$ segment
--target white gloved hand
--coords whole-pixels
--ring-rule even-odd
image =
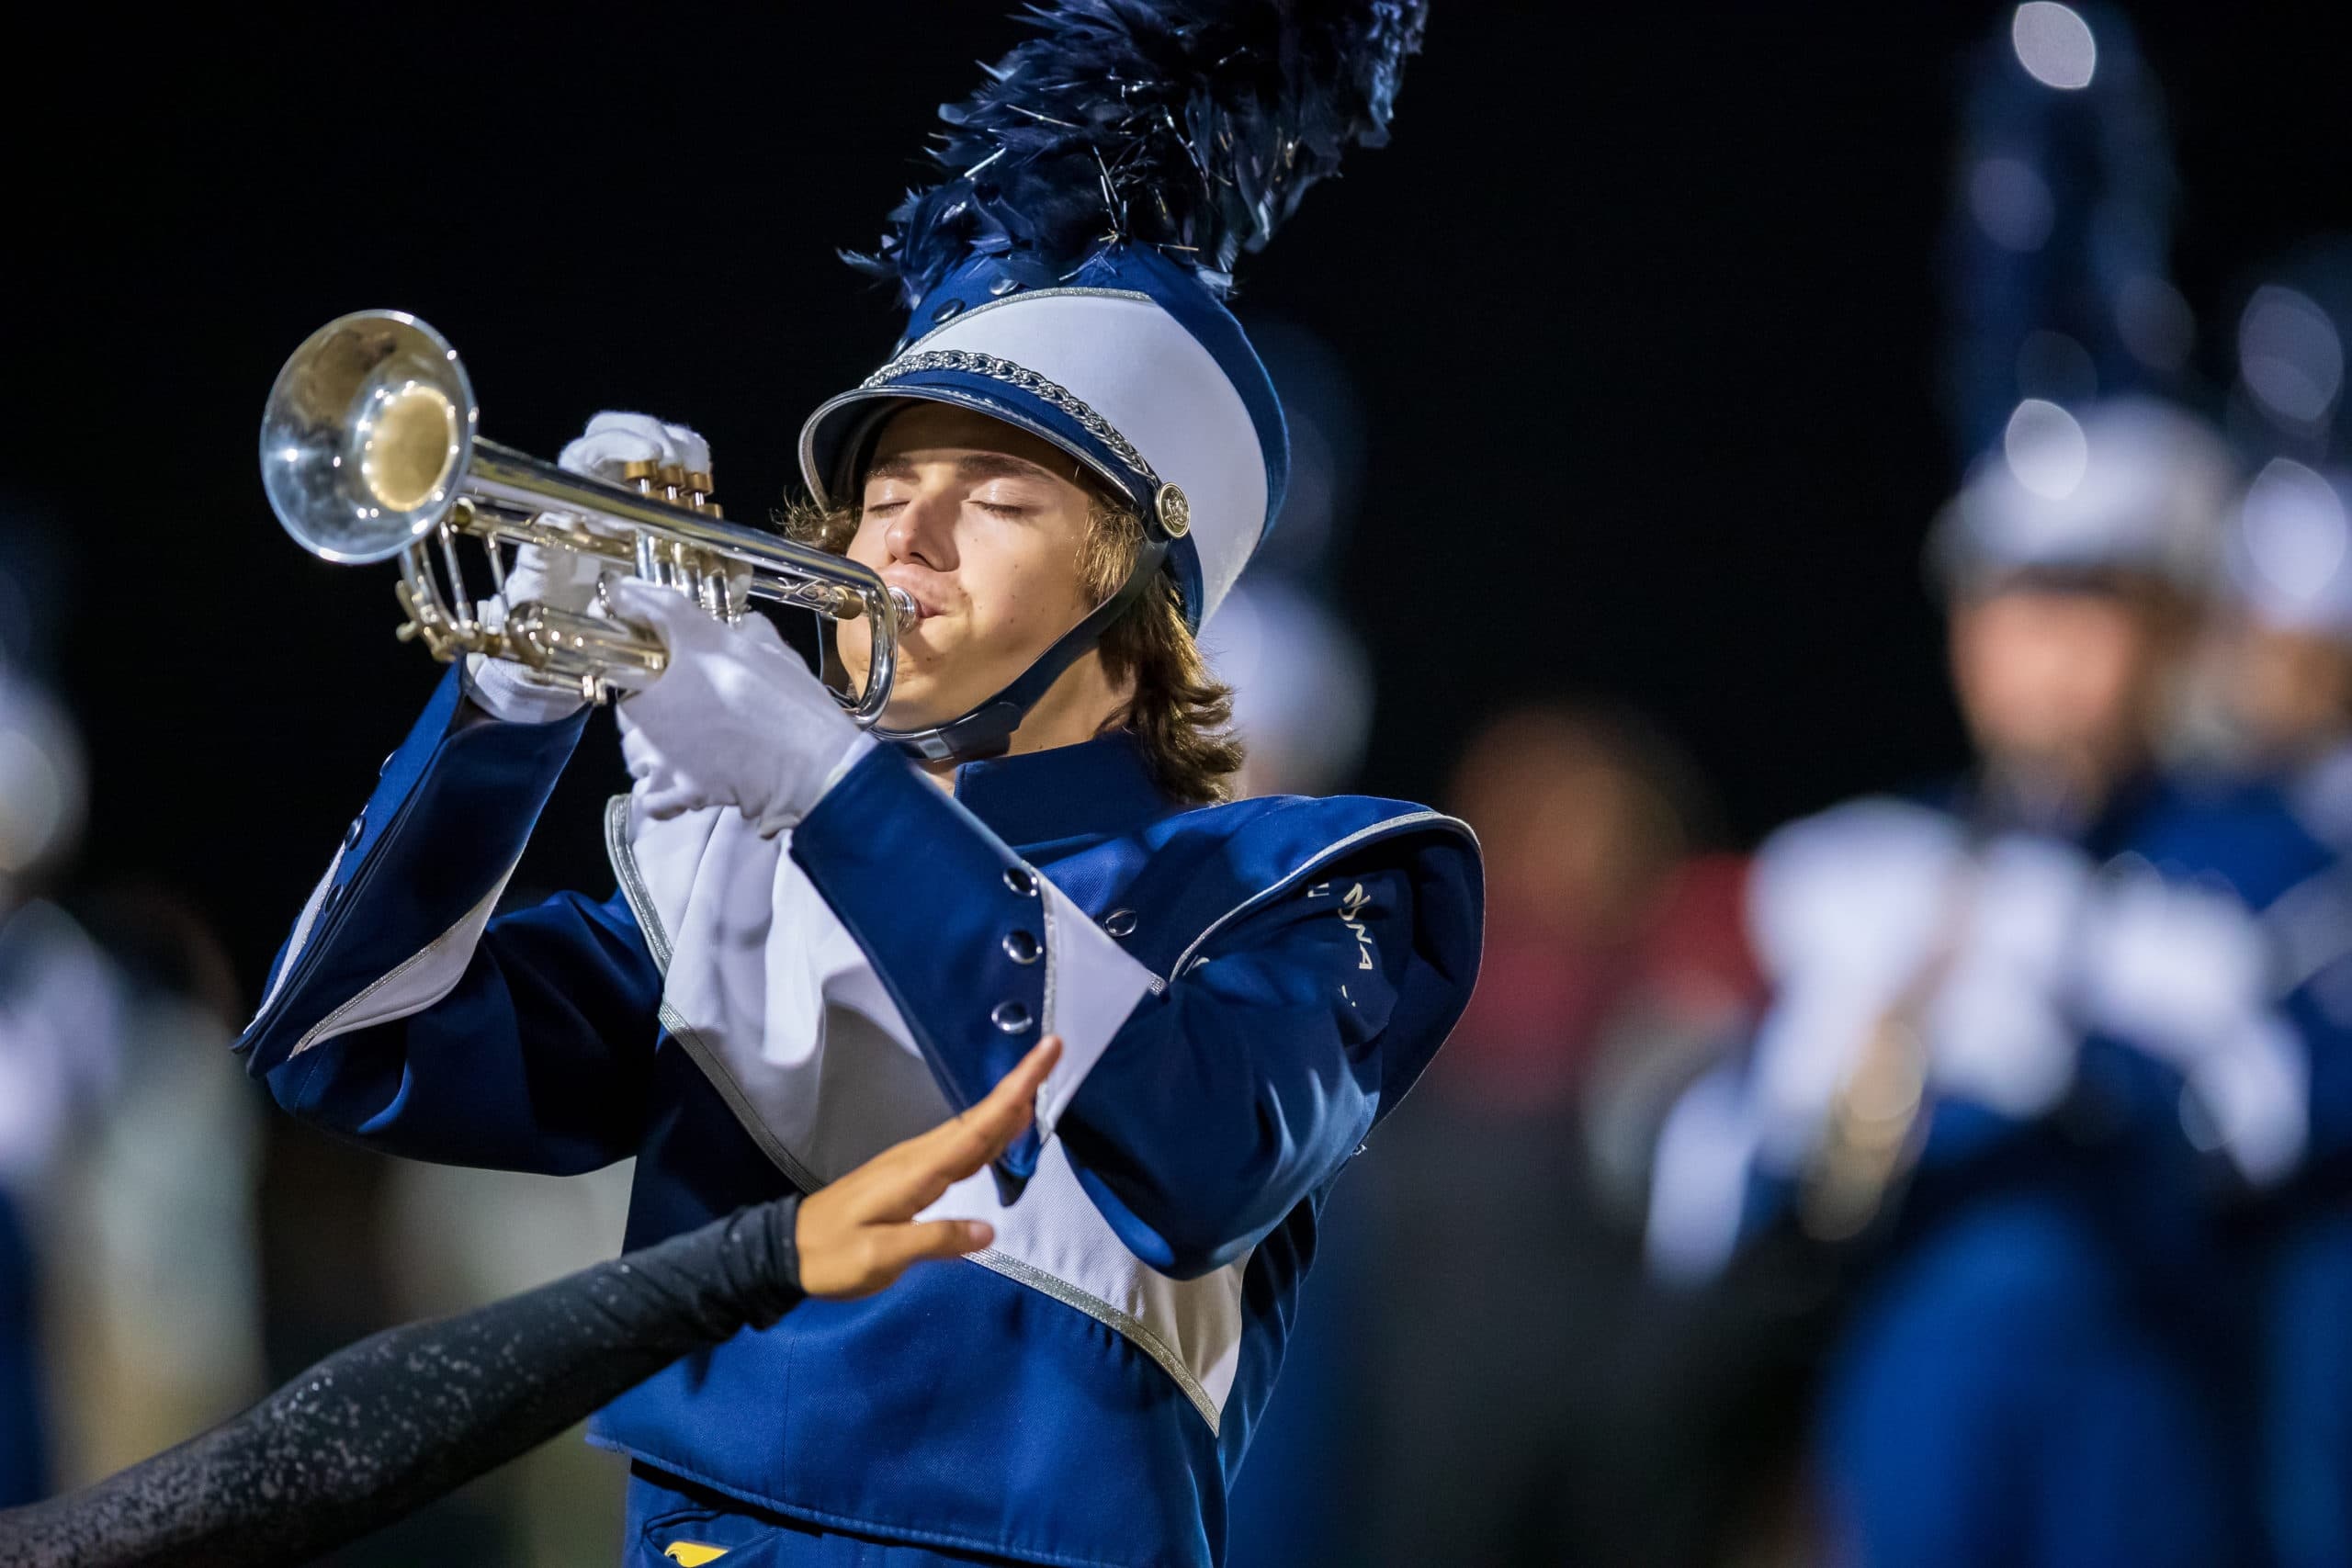
[[[709,472],[710,450],[707,440],[687,426],[664,423],[650,415],[609,411],[594,415],[582,436],[568,444],[558,456],[559,466],[568,471],[618,484],[624,465],[648,460],[678,467],[691,472]]]
[[[557,461],[564,470],[618,485],[628,463],[648,460],[707,473],[711,462],[708,442],[686,426],[664,423],[648,415],[607,411],[592,417],[582,435],[565,446]],[[570,551],[548,552],[535,546],[519,547],[501,597],[484,607],[485,619],[495,629],[512,606],[533,601],[582,614],[590,609],[604,563]],[[522,665],[473,654],[468,660],[468,683],[475,701],[493,716],[510,722],[541,723],[569,716],[583,705],[576,691],[549,686],[533,678]]]
[[[848,718],[830,692],[765,620],[753,615],[732,626],[717,620],[675,591],[632,580],[614,583],[609,591],[614,614],[655,630],[669,651],[668,667],[653,685],[621,699],[617,710],[625,761],[649,815],[659,819],[706,807],[738,807],[763,836],[772,837],[803,819],[835,780],[876,743]]]

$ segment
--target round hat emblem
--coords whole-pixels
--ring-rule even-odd
[[[1188,499],[1179,486],[1173,483],[1163,483],[1156,494],[1156,510],[1159,522],[1164,533],[1170,538],[1183,537],[1190,530],[1190,510]]]

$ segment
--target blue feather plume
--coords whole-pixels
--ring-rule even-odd
[[[2130,392],[2177,395],[2183,389],[2193,323],[2167,273],[2176,179],[2161,91],[2121,13],[2095,0],[2073,0],[2072,7],[2096,39],[2096,68],[2088,84],[2074,91],[2053,87],[2030,74],[2013,40],[2009,16],[1971,60],[1962,110],[1954,197],[1943,251],[1949,328],[1943,369],[1948,415],[1962,452],[1971,457],[1996,443],[2021,397],[2074,404]]]
[[[852,265],[894,283],[909,308],[974,253],[1027,257],[1065,275],[1102,243],[1122,240],[1154,246],[1222,297],[1239,253],[1258,250],[1293,212],[1307,186],[1335,171],[1350,145],[1383,145],[1404,62],[1421,44],[1427,0],[1055,0],[1027,6],[1023,18],[1039,30],[1000,61],[970,98],[940,110],[948,128],[933,154],[945,179],[907,196],[876,254],[847,254]]]

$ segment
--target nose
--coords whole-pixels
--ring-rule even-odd
[[[939,571],[952,570],[955,565],[954,522],[957,510],[956,498],[926,487],[899,510],[885,531],[884,541],[891,561],[914,561]]]

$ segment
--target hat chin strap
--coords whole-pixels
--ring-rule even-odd
[[[1008,750],[1012,736],[1033,706],[1069,666],[1095,645],[1111,626],[1141,598],[1164,563],[1169,547],[1165,539],[1149,539],[1140,547],[1126,580],[1120,588],[1055,642],[1010,684],[957,717],[933,727],[902,731],[876,724],[868,733],[921,761],[962,762],[1001,756]]]

